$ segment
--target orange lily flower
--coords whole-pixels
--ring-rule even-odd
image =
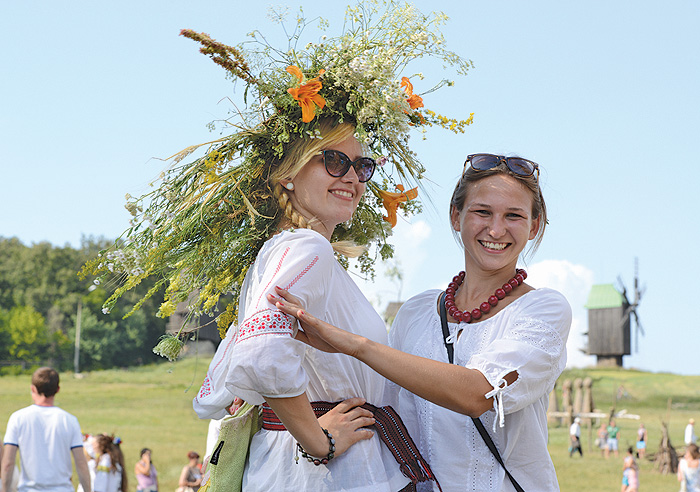
[[[397,222],[397,210],[399,203],[408,201],[417,197],[417,187],[404,192],[404,186],[399,184],[396,187],[400,192],[390,192],[382,190],[379,190],[379,194],[383,201],[383,205],[387,211],[388,215],[382,218],[391,224],[392,228],[396,226]]]
[[[289,88],[288,92],[294,99],[298,101],[302,109],[302,121],[306,123],[312,121],[315,116],[315,105],[322,109],[326,103],[324,98],[317,93],[322,88],[322,84],[318,77],[312,79],[302,86],[301,83],[304,77],[300,69],[295,66],[290,66],[285,70],[298,78],[299,84],[298,88]],[[326,72],[323,69],[319,71],[319,76]]]
[[[402,81],[400,86],[403,87],[407,95],[407,101],[411,109],[415,109],[420,107],[424,107],[423,100],[420,96],[413,94],[413,86],[407,77],[402,77]]]

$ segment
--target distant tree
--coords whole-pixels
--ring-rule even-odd
[[[146,280],[138,288],[124,296],[108,315],[102,313],[102,304],[109,294],[104,285],[95,288],[91,278],[80,280],[77,273],[88,259],[96,257],[99,252],[113,243],[102,238],[84,237],[78,250],[69,246],[56,247],[46,242],[25,246],[17,238],[0,238],[0,360],[46,361],[62,370],[73,369],[76,314],[78,303],[82,303],[81,368],[86,370],[136,364],[162,360],[150,351],[165,330],[166,320],[154,316],[163,298],[161,293],[148,300],[139,311],[127,318],[123,318],[137,300],[153,285],[153,281]]]
[[[49,343],[49,338],[44,319],[44,317],[30,306],[16,306],[11,309],[7,318],[7,328],[9,332],[11,343],[9,350],[9,355],[13,358],[20,360],[33,361],[39,360],[46,354]]]
[[[10,332],[8,323],[9,319],[9,311],[4,309],[0,308],[0,361],[10,360],[10,349],[11,343]]]

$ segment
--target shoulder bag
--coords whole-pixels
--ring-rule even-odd
[[[251,440],[254,434],[261,428],[260,407],[244,402],[241,406],[233,415],[225,417],[222,423],[217,444],[208,461],[202,486],[199,490],[203,492],[241,492],[243,474]]]

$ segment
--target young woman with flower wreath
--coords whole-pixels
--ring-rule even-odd
[[[535,289],[524,282],[527,273],[516,268],[519,257],[530,240],[536,248],[542,238],[547,221],[546,208],[538,180],[538,164],[525,159],[477,153],[468,157],[450,204],[450,223],[464,250],[464,270],[453,278],[446,291],[430,290],[411,298],[400,308],[392,327],[388,346],[335,327],[311,315],[285,289],[276,289],[281,299],[276,306],[299,319],[303,330],[296,337],[323,351],[351,355],[400,386],[398,410],[422,453],[429,461],[444,491],[558,491],[556,474],[548,452],[546,412],[549,394],[566,363],[566,342],[571,322],[571,309],[563,295],[549,288]],[[485,442],[493,442],[495,453]]]
[[[410,130],[435,124],[461,133],[472,120],[453,121],[423,108],[423,101],[404,71],[408,63],[423,56],[436,57],[464,73],[470,64],[445,48],[437,27],[446,18],[438,13],[427,17],[408,4],[389,1],[377,23],[378,1],[348,9],[343,36],[296,48],[305,23],[301,18],[286,50],[276,50],[254,32],[251,48],[225,46],[204,34],[186,30],[181,34],[202,44],[201,50],[246,85],[246,109],[239,110],[232,134],[209,144],[205,156],[187,165],[180,162],[196,149],[192,146],[174,157],[175,163],[152,193],[126,203],[135,220],[125,239],[87,266],[104,277],[119,272],[121,284],[103,307],[107,313],[121,295],[151,274],[160,276],[150,295],[165,284],[165,299],[159,314],[170,316],[178,303],[189,300],[192,315],[214,312],[222,294],[231,294],[234,299],[216,321],[225,333],[193,405],[200,418],[222,418],[235,400],[262,406],[263,428],[253,436],[242,479],[242,490],[384,491],[415,490],[415,483],[435,479],[391,407],[385,392],[385,379],[361,363],[345,355],[323,353],[296,340],[295,320],[267,301],[276,286],[284,287],[323,319],[379,343],[387,343],[385,324],[346,272],[347,258],[355,256],[364,273],[371,273],[373,260],[367,246],[375,245],[377,257],[391,257],[389,222],[395,225],[397,207],[411,213],[417,188],[404,191],[403,183],[419,181],[425,171],[407,145]],[[183,331],[164,338],[153,351],[174,359],[191,333]],[[378,161],[380,179],[372,179]],[[433,89],[452,84],[443,80]]]
[[[235,396],[255,405],[264,404],[267,413],[278,418],[253,436],[249,457],[243,476],[243,490],[400,490],[408,483],[390,451],[367,427],[375,423],[372,412],[359,406],[368,402],[378,406],[386,405],[383,378],[354,359],[317,351],[295,340],[292,320],[269,303],[266,296],[277,286],[286,286],[309,308],[324,314],[325,319],[374,340],[386,342],[386,331],[383,322],[342,266],[336,261],[330,239],[337,225],[350,220],[374,170],[374,160],[364,157],[364,150],[355,137],[354,126],[321,121],[320,139],[306,140],[299,139],[270,177],[286,218],[280,225],[281,231],[264,243],[243,284],[238,315],[242,322],[232,327],[212,360],[207,376],[194,402],[195,411],[202,417],[219,418]],[[317,419],[310,403],[314,401],[342,402]],[[322,467],[303,459],[297,463],[293,458],[300,453],[326,461]],[[282,424],[286,430],[276,430]]]
[[[121,440],[112,436],[103,434],[99,434],[95,436],[94,445],[96,457],[95,462],[95,472],[92,486],[93,492],[128,492],[128,479],[125,470],[124,458],[120,446]]]

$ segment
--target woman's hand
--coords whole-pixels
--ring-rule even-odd
[[[372,412],[361,407],[367,400],[357,397],[345,400],[341,402],[332,409],[318,419],[320,425],[331,433],[335,442],[335,456],[338,456],[345,452],[349,447],[359,441],[372,438],[373,432],[365,427],[374,425],[375,421]],[[320,458],[324,456],[314,456]]]
[[[242,399],[238,397],[234,397],[233,401],[226,409],[229,414],[230,415],[234,415],[237,410],[245,403]]]
[[[332,434],[335,441],[335,454],[340,455],[355,443],[361,440],[371,438],[373,432],[362,427],[374,424],[374,419],[372,413],[360,407],[366,401],[362,398],[352,398],[339,403],[331,410],[321,418],[317,418],[313,411],[306,393],[295,397],[275,398],[267,397],[266,401],[287,429],[310,456],[321,459],[329,454],[329,441],[326,435],[322,432],[321,427],[325,428]]]
[[[313,347],[326,352],[334,353],[339,352],[355,357],[364,339],[365,338],[348,332],[316,318],[303,310],[298,299],[285,290],[279,287],[274,288],[281,300],[269,294],[267,299],[276,305],[279,310],[298,319],[302,329],[297,332],[296,338]]]

